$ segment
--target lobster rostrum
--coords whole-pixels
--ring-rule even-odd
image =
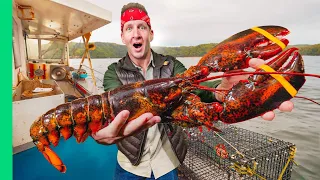
[[[30,129],[30,135],[38,149],[51,164],[61,172],[66,172],[66,167],[57,155],[51,150],[50,145],[57,146],[61,135],[66,139],[74,135],[79,143],[84,142],[87,137],[109,124],[119,112],[126,109],[130,111],[129,121],[134,119],[147,112],[151,112],[155,115],[166,116],[167,121],[183,126],[191,127],[204,125],[216,131],[213,122],[218,120],[228,123],[234,123],[244,121],[258,116],[279,106],[281,102],[291,99],[303,85],[305,81],[305,76],[296,74],[304,73],[303,59],[295,47],[282,52],[289,41],[281,38],[289,33],[288,29],[278,26],[262,26],[257,28],[249,29],[236,34],[220,43],[209,52],[201,58],[200,62],[183,73],[171,78],[149,80],[122,86],[102,94],[79,99],[57,106],[41,116],[33,123]],[[267,60],[275,56],[279,55],[262,68],[253,73],[247,81],[241,81],[228,91],[223,102],[204,103],[199,97],[192,93],[193,90],[201,88],[198,82],[209,80],[208,75],[213,72],[222,72],[231,70],[248,68],[248,60],[255,57]],[[272,74],[271,69],[281,74]]]

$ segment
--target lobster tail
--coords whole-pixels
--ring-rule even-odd
[[[57,146],[59,142],[60,136],[58,125],[56,119],[55,113],[55,109],[51,109],[41,117],[41,121],[44,128],[47,133],[47,135],[49,142],[55,146]]]
[[[69,139],[73,134],[75,137],[77,142],[80,143],[85,141],[89,135],[96,132],[108,124],[105,117],[110,118],[110,112],[111,112],[108,100],[108,93],[104,93],[101,95],[95,95],[85,98],[77,99],[69,103],[62,104],[50,110],[38,118],[32,125],[30,129],[30,135],[38,149],[44,156],[48,161],[52,165],[61,172],[66,172],[66,167],[61,160],[57,154],[53,152],[50,148],[50,144],[53,144],[53,146],[57,146],[61,135],[63,136],[65,140]]]
[[[67,168],[66,167],[61,160],[57,154],[54,151],[53,152],[49,146],[45,146],[44,148],[44,152],[43,150],[42,153],[49,163],[53,165],[57,170],[63,173],[65,173]]]
[[[108,125],[109,125],[110,121],[113,120],[114,116],[113,115],[112,109],[109,102],[109,92],[105,92],[101,94],[101,97],[102,109],[104,121],[103,126],[104,127]]]
[[[57,122],[59,126],[59,131],[66,141],[68,139],[72,136],[73,130],[73,123],[71,115],[71,103],[66,103],[61,105],[60,105],[56,107],[56,109],[55,113]]]
[[[78,99],[71,102],[71,108],[73,123],[73,127],[74,135],[76,138],[77,142],[84,142],[88,136],[92,134],[92,133],[96,133],[99,130],[104,126],[107,126],[106,120],[105,116],[109,117],[110,115],[110,110],[108,100],[108,94],[106,93],[101,94],[103,95],[95,95],[84,98]]]
[[[49,146],[51,142],[54,146],[58,146],[60,136],[59,129],[56,119],[56,110],[55,108],[50,110],[38,118],[32,125],[30,129],[30,135],[33,140],[33,141],[37,146],[40,151],[44,150],[42,146]],[[38,145],[38,142],[42,143]]]
[[[89,120],[88,115],[89,114],[88,111],[89,111],[87,98],[80,98],[82,99],[77,99],[71,102],[71,111],[73,122],[74,122],[73,127],[73,133],[75,137],[77,142],[80,143],[85,141],[89,134],[88,129],[87,130]]]
[[[63,173],[67,171],[65,166],[57,154],[50,149],[50,143],[54,145],[55,146],[57,146],[59,141],[60,135],[55,113],[57,109],[52,109],[37,119],[32,125],[30,129],[30,135],[32,138],[34,143],[38,149],[44,156],[48,161],[51,164],[58,170]]]
[[[106,123],[106,119],[104,115],[103,108],[103,104],[104,104],[107,104],[106,101],[103,103],[103,99],[106,100],[108,99],[104,98],[103,97],[99,95],[94,95],[89,97],[88,98],[88,110],[89,118],[88,129],[93,133],[95,133],[103,127],[103,125],[108,125],[104,123]],[[106,109],[110,109],[107,107],[106,107]],[[104,105],[106,106],[108,105]],[[108,113],[107,111],[106,113]]]

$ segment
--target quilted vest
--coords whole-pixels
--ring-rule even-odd
[[[141,132],[125,138],[120,141],[116,144],[119,150],[130,160],[131,164],[135,166],[139,165],[142,155],[144,147],[146,140],[148,129]],[[165,124],[159,123],[158,126],[161,134],[161,138],[166,134],[170,142],[175,153],[181,164],[183,161],[187,152],[187,145],[184,138],[185,134],[181,127],[174,125],[166,123]],[[127,56],[119,60],[116,66],[116,72],[119,79],[123,85],[139,81],[145,80],[141,73],[138,70],[132,63],[127,53]],[[170,56],[164,56],[153,51],[152,52],[155,66],[153,71],[153,75],[154,79],[159,78],[164,78],[173,77],[174,57]]]

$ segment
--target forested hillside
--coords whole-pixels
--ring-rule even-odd
[[[216,45],[216,43],[211,43],[209,44],[202,44],[195,46],[191,46],[169,47],[161,47],[157,46],[151,48],[159,53],[167,55],[171,55],[177,57],[198,57],[202,56]],[[90,52],[91,58],[119,58],[125,56],[126,52],[126,46],[113,43],[99,42],[95,43],[96,49]],[[297,47],[302,55],[320,56],[320,44],[315,44],[313,45],[292,45],[287,47],[293,47],[291,46]],[[84,47],[83,43],[69,42],[69,50],[70,58],[81,58],[84,51]],[[55,51],[55,54],[48,53],[44,56],[50,57],[54,57],[55,56],[59,57],[59,53],[62,53],[62,48],[61,51]]]

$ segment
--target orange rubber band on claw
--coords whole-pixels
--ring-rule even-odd
[[[293,98],[297,93],[297,90],[282,76],[278,74],[269,74],[279,82],[282,84],[282,85]],[[266,72],[277,72],[274,69],[267,65],[264,64],[259,67],[259,68],[264,70]]]
[[[272,35],[268,32],[258,27],[255,27],[251,28],[251,29],[261,34],[273,42],[279,45],[282,49],[282,50],[285,49],[286,45],[281,41]]]

